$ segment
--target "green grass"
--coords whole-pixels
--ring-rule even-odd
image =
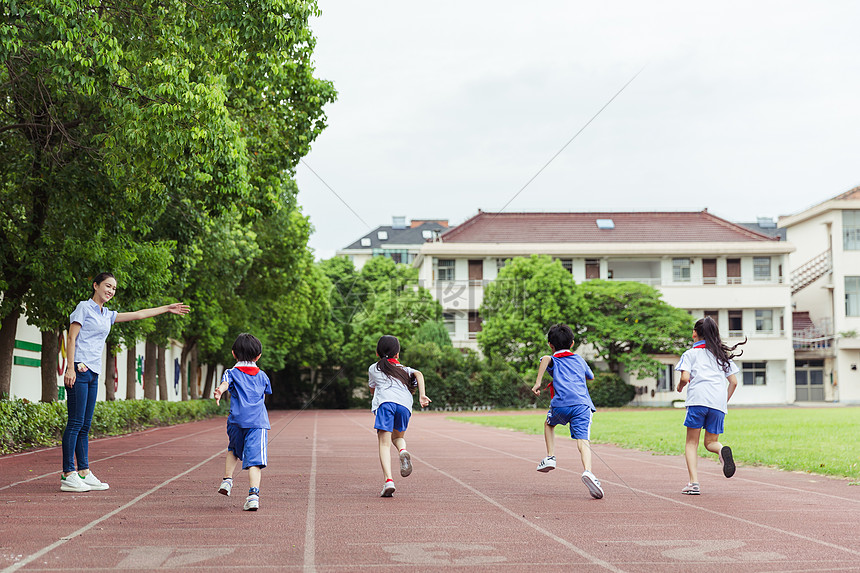
[[[801,471],[848,478],[860,478],[860,408],[731,408],[725,422],[726,431],[721,437],[721,442],[732,447],[735,460],[746,465],[764,465],[791,471]],[[592,441],[663,454],[683,455],[685,432],[683,425],[685,409],[651,409],[625,408],[621,409],[601,409],[595,414],[592,429]],[[513,413],[476,416],[450,416],[453,420],[543,435],[544,413]],[[567,427],[558,426],[555,431],[561,436],[570,437]],[[700,445],[700,455],[713,457]]]

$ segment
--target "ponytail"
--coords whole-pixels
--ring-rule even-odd
[[[724,344],[721,340],[718,327],[716,323],[710,316],[706,316],[695,323],[694,329],[699,339],[705,341],[706,348],[714,355],[720,368],[724,371],[728,370],[730,360],[743,354],[743,350],[735,351],[739,345],[746,344],[747,338],[731,347]]]
[[[391,362],[400,351],[399,341],[396,337],[389,335],[384,335],[379,340],[377,346],[377,354],[379,358],[376,365],[377,369],[384,374],[392,378],[399,380],[408,388],[410,388],[410,376],[404,369]]]

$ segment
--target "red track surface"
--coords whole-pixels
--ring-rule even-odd
[[[233,497],[218,495],[226,440],[223,418],[90,442],[91,468],[111,489],[78,494],[59,491],[60,450],[56,448],[0,458],[0,571],[119,570],[223,571],[248,570],[341,571],[697,571],[860,571],[860,489],[844,480],[740,466],[735,477],[726,480],[714,460],[700,462],[701,497],[679,494],[687,479],[683,458],[648,454],[596,444],[594,470],[607,492],[604,500],[593,500],[580,480],[581,467],[574,442],[557,438],[558,469],[544,475],[534,470],[544,453],[543,437],[462,424],[435,413],[415,413],[407,437],[415,469],[409,478],[394,477],[398,488],[393,499],[378,498],[382,483],[371,413],[361,411],[273,411],[268,468],[263,471],[260,512],[242,512],[248,474],[237,472]]]

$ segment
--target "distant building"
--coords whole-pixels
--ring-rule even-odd
[[[419,268],[419,277],[443,306],[444,319],[455,347],[477,349],[476,337],[481,328],[480,308],[485,285],[496,279],[499,270],[512,258],[540,254],[559,259],[577,283],[592,279],[636,281],[651,285],[661,291],[665,302],[690,312],[696,318],[708,315],[716,319],[727,344],[750,338],[739,364],[742,389],[732,401],[743,404],[783,404],[795,402],[790,286],[784,276],[792,244],[704,212],[509,213],[481,213],[442,234],[438,241],[425,243],[413,264]],[[637,389],[637,403],[665,405],[678,398],[674,368],[678,356],[656,356],[665,365],[659,379],[636,380],[625,376]]]
[[[408,226],[405,217],[395,216],[390,226],[381,226],[376,228],[345,248],[336,251],[336,256],[347,256],[354,264],[357,269],[361,269],[370,258],[376,256],[384,256],[390,258],[398,263],[411,264],[417,255],[421,245],[429,240],[433,240],[443,232],[449,229],[447,219],[413,219]]]

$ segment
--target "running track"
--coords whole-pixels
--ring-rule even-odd
[[[60,448],[0,457],[0,572],[25,571],[466,571],[765,572],[806,571],[860,571],[860,489],[844,480],[740,466],[735,477],[727,481],[712,459],[699,463],[703,495],[693,498],[679,493],[687,478],[683,457],[659,456],[596,444],[594,470],[607,492],[604,500],[592,500],[581,481],[578,455],[573,441],[557,439],[558,470],[543,475],[534,470],[545,451],[542,437],[454,422],[439,413],[415,413],[407,437],[415,469],[409,478],[394,477],[398,490],[391,500],[377,497],[382,485],[371,413],[362,411],[272,411],[268,468],[263,473],[260,512],[242,512],[248,472],[236,473],[233,497],[217,495],[226,443],[224,418],[151,430],[122,437],[92,440],[89,453],[94,472],[111,486],[108,491],[76,494],[59,491]]]

